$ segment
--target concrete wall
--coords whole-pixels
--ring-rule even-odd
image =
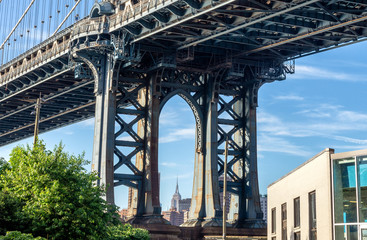
[[[320,153],[277,181],[268,186],[268,240],[272,240],[274,236],[276,240],[281,240],[281,205],[287,202],[287,240],[294,240],[293,233],[300,230],[302,240],[309,240],[309,213],[308,194],[313,191],[316,191],[316,207],[317,229],[317,239],[327,240],[332,238],[332,217],[331,186],[330,155],[335,151],[332,149],[326,149]],[[294,226],[294,199],[300,196],[300,227],[295,229]],[[276,234],[271,234],[271,210],[276,207]]]

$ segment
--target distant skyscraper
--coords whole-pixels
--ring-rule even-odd
[[[260,196],[260,202],[261,210],[263,213],[263,220],[267,221],[267,195],[264,195]]]
[[[181,196],[179,192],[178,180],[177,178],[176,186],[176,190],[174,194],[173,195],[171,202],[171,207],[172,211],[174,209],[177,211],[179,211],[179,203],[181,199]]]
[[[180,212],[185,211],[189,211],[191,204],[191,198],[187,198],[185,199],[179,200],[179,207],[178,211]]]
[[[230,192],[227,191],[226,198],[226,212],[228,215],[230,207],[231,199],[232,196]],[[222,209],[223,206],[223,192],[220,192],[220,205]],[[224,175],[222,174],[221,176],[220,174],[219,181],[223,181],[224,179]],[[227,177],[227,182],[230,182],[231,180],[231,179],[228,175]]]
[[[172,225],[176,225],[177,226],[181,225],[184,221],[188,219],[188,213],[190,208],[191,202],[191,198],[181,199],[181,196],[179,192],[178,180],[177,178],[176,188],[175,192],[172,197],[171,203],[171,207],[169,211],[164,211],[162,212],[163,216],[166,220],[170,221]]]

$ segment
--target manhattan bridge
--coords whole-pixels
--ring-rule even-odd
[[[213,227],[222,225],[222,209],[218,198],[224,183],[218,177],[224,173],[224,144],[227,138],[230,147],[228,154],[228,190],[232,195],[228,222],[234,228],[250,229],[263,228],[262,213],[260,209],[257,171],[256,112],[259,88],[265,83],[286,79],[286,75],[295,72],[295,59],[305,56],[363,41],[367,35],[367,0],[105,0],[100,2],[91,0],[0,0],[0,147],[33,135],[35,125],[33,112],[41,93],[42,97],[39,132],[44,132],[95,117],[92,169],[98,172],[100,179],[98,184],[107,186],[106,201],[114,203],[114,188],[123,185],[129,187],[129,211],[131,222],[136,224],[163,223],[159,197],[158,147],[159,119],[160,111],[171,97],[178,95],[188,103],[196,120],[194,176],[191,207],[186,227]]]

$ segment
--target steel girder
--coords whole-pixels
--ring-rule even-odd
[[[255,1],[251,0],[222,0],[218,1],[172,0],[168,1],[154,0],[145,0],[137,2],[129,1],[118,7],[114,14],[97,18],[84,19],[64,30],[13,60],[0,67],[0,98],[1,104],[0,113],[5,115],[27,105],[27,101],[34,101],[41,91],[50,94],[71,86],[79,81],[75,78],[90,79],[90,74],[84,64],[75,66],[76,76],[69,76],[74,69],[69,61],[70,53],[82,45],[95,52],[103,52],[107,49],[115,51],[114,56],[124,60],[124,68],[140,65],[153,65],[146,55],[169,54],[179,69],[188,69],[206,72],[213,67],[213,61],[222,64],[242,63],[257,66],[267,62],[280,62],[365,40],[367,25],[366,6],[365,1],[288,0]],[[14,129],[19,128],[19,134],[4,141],[0,140],[2,145],[30,135],[30,131],[22,135],[23,124],[18,119],[27,120],[28,116],[19,115],[17,122],[3,124],[4,130],[15,134]],[[75,113],[72,121],[65,114],[65,124],[61,120],[47,124],[46,129],[56,128],[63,125],[91,117],[94,112]],[[54,106],[55,114],[74,106],[79,108],[82,104],[70,104],[64,110],[58,105]],[[92,102],[91,93],[85,93]]]
[[[98,172],[101,179],[99,184],[107,186],[107,201],[114,202],[113,186],[126,185],[129,189],[129,212],[132,223],[153,222],[164,222],[160,214],[158,166],[158,141],[159,113],[169,99],[176,95],[181,96],[189,105],[195,117],[196,127],[194,182],[190,219],[185,226],[221,226],[221,209],[219,195],[222,184],[218,179],[223,172],[223,141],[228,138],[232,147],[229,153],[231,157],[228,174],[232,180],[229,184],[230,192],[237,196],[232,199],[231,211],[233,223],[237,226],[262,227],[257,178],[256,137],[256,120],[257,90],[263,83],[284,78],[284,68],[280,66],[265,67],[256,69],[248,66],[239,66],[230,69],[226,68],[216,70],[211,73],[204,73],[180,70],[169,64],[157,64],[157,68],[149,68],[144,72],[138,69],[123,70],[124,63],[107,54],[93,60],[82,57],[86,61],[91,61],[88,65],[99,66],[96,84],[96,104],[95,137],[93,159],[93,169]]]

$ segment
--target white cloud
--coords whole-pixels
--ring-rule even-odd
[[[359,139],[347,137],[341,136],[333,136],[334,139],[337,140],[343,141],[348,143],[352,143],[360,145],[364,145],[367,146],[367,139]]]
[[[324,79],[342,81],[356,82],[359,81],[367,81],[367,77],[366,75],[362,75],[350,74],[342,72],[327,70],[320,68],[312,66],[302,65],[297,65],[296,68],[296,74],[295,74],[289,77],[292,78],[296,78],[301,79],[299,78],[314,79]]]
[[[160,165],[168,167],[176,167],[179,165],[177,163],[173,162],[164,162],[160,163]]]
[[[261,134],[258,138],[259,138],[258,147],[259,152],[275,152],[284,153],[292,155],[306,157],[311,156],[310,152],[305,150],[302,146],[298,146],[294,144],[283,138],[270,136],[265,134]]]
[[[160,114],[159,122],[161,126],[176,126],[178,124],[179,116],[177,111],[162,111],[161,116]]]
[[[172,129],[166,136],[160,137],[159,142],[162,143],[167,143],[179,141],[185,139],[194,139],[195,135],[195,126],[191,126],[193,127],[177,129]]]
[[[297,112],[297,115],[301,115],[301,118],[279,117],[263,111],[259,112],[258,116],[259,146],[259,151],[268,152],[281,152],[299,156],[305,156],[309,154],[302,146],[298,146],[289,140],[289,137],[296,138],[316,137],[320,139],[329,139],[356,145],[352,149],[359,149],[363,146],[367,146],[367,139],[359,139],[351,136],[354,132],[367,131],[367,114],[349,110],[345,110],[343,106],[337,105],[322,104],[316,107],[314,106],[307,107],[301,111]]]
[[[279,100],[284,100],[299,101],[303,101],[304,99],[303,97],[295,95],[283,95],[279,96],[275,96],[274,99]]]

